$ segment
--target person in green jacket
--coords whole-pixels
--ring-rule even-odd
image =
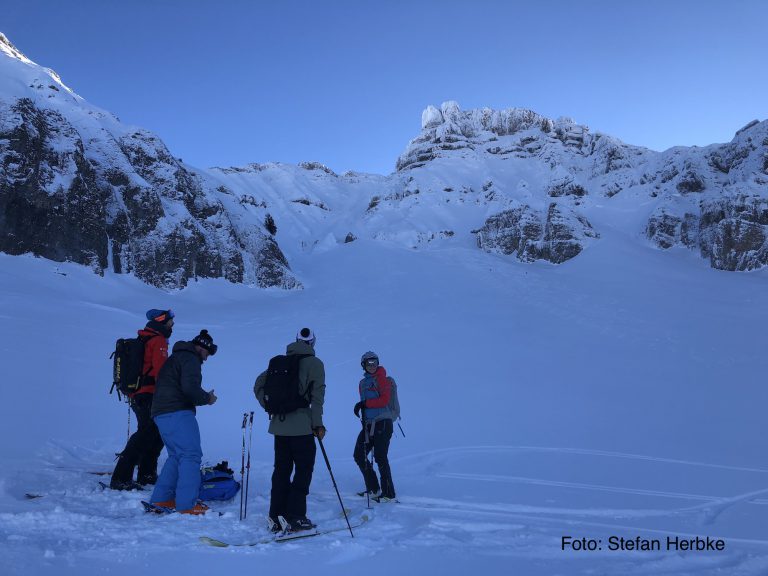
[[[287,363],[298,361],[298,394],[301,399],[299,407],[284,413],[275,413],[268,410],[265,388],[271,369],[263,372],[257,377],[254,387],[254,393],[261,406],[270,413],[269,433],[274,435],[274,449],[275,453],[269,514],[273,531],[280,530],[278,517],[282,516],[289,523],[291,531],[308,530],[316,526],[307,518],[307,498],[314,468],[316,449],[314,435],[322,440],[326,431],[322,421],[325,392],[325,374],[323,362],[316,356],[314,348],[316,340],[314,332],[308,328],[303,328],[297,334],[295,341],[287,346],[286,358],[276,357],[270,363],[270,368],[278,358]]]

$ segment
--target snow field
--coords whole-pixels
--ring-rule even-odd
[[[490,574],[756,574],[768,568],[768,537],[762,520],[767,500],[762,417],[765,393],[759,377],[766,369],[760,338],[767,314],[759,304],[766,275],[713,272],[685,251],[660,252],[629,241],[598,244],[575,261],[560,266],[524,265],[469,249],[407,251],[397,246],[361,241],[295,260],[294,269],[307,288],[299,292],[262,291],[218,281],[199,282],[180,292],[165,293],[128,278],[109,274],[101,278],[78,266],[0,255],[0,317],[11,337],[0,342],[8,400],[0,405],[0,433],[4,438],[0,476],[0,541],[5,544],[0,566],[8,574],[164,573],[171,569],[200,575],[213,569],[298,569],[310,563],[317,574],[421,572],[428,568],[455,575],[480,570]],[[126,407],[108,395],[111,369],[108,359],[114,340],[142,326],[144,309],[168,305],[178,313],[172,340],[191,338],[202,327],[209,329],[221,351],[204,366],[204,387],[216,389],[219,403],[199,409],[205,463],[227,460],[239,472],[242,412],[255,410],[248,519],[239,523],[239,500],[215,505],[223,517],[147,517],[138,505],[142,494],[102,492],[90,471],[109,471],[126,438]],[[200,535],[242,543],[265,537],[273,443],[251,391],[254,378],[304,324],[318,333],[317,353],[327,366],[326,447],[343,498],[353,517],[370,512],[374,517],[351,538],[344,531],[297,542],[245,548],[216,549],[199,544]],[[352,416],[361,353],[373,348],[399,384],[405,439],[397,431],[389,451],[400,504],[376,506],[372,513],[354,493],[363,483],[350,455],[360,423]],[[560,549],[565,534],[578,538],[706,536],[726,539],[724,552],[581,552]],[[338,503],[322,455],[318,453],[308,515],[323,527],[342,525]]]

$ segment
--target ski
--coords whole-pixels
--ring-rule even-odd
[[[161,515],[176,513],[175,509],[156,505],[146,501],[141,501],[142,507],[143,505],[145,513],[151,513]]]
[[[40,498],[44,496],[44,495],[41,494],[27,493],[25,494],[25,498],[30,500]]]
[[[201,543],[216,547],[249,547],[273,543],[285,542],[295,540],[303,539],[348,530],[346,526],[329,529],[324,529],[291,533],[284,533],[257,541],[248,543],[230,543],[204,536],[199,537]],[[364,525],[369,519],[368,515],[363,515],[358,523],[352,525],[351,528],[355,529]]]
[[[401,503],[397,498],[390,498],[379,496],[370,496],[370,500],[374,501],[379,504],[392,503]],[[357,496],[362,497],[366,497],[367,492],[364,491],[360,492],[356,492]]]
[[[176,509],[156,505],[146,501],[141,501],[141,503],[144,508],[145,513],[149,513],[159,515],[177,514],[178,513]],[[206,513],[206,515],[209,514],[216,516],[222,516],[225,514],[222,512],[217,512],[209,509]]]
[[[377,497],[372,497],[371,500],[372,500],[379,504],[400,503],[400,501],[395,498],[379,497],[381,496]]]
[[[133,482],[130,488],[121,491],[132,491],[147,492],[146,488],[143,485]],[[97,481],[102,490],[112,490],[111,486],[101,481]]]
[[[54,469],[70,472],[86,473],[87,474],[101,476],[111,476],[113,472],[109,471],[87,470],[83,471],[82,469],[67,467],[61,467],[59,466]]]

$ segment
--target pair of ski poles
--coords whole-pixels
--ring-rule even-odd
[[[254,412],[250,411],[250,416],[248,412],[243,414],[242,429],[242,454],[241,463],[240,520],[246,519],[247,514],[248,494],[250,471],[250,464],[252,441],[253,420]],[[250,430],[247,454],[247,464],[246,461],[246,445],[245,441],[246,433],[246,427],[250,421]],[[245,490],[243,490],[243,482],[245,485]]]
[[[242,432],[241,483],[240,520],[246,519],[247,513],[248,494],[250,471],[250,456],[252,444],[253,416],[255,412],[243,413]],[[343,513],[352,538],[354,535],[338,489],[322,439],[318,436],[316,436],[320,445],[323,456],[326,464]],[[246,446],[245,442],[246,430],[246,425],[249,425],[249,438],[246,461]],[[245,484],[245,492],[243,493],[242,486],[244,480]]]
[[[250,473],[250,462],[252,443],[253,420],[254,411],[243,413],[242,428],[242,444],[241,467],[241,484],[240,517],[241,521],[247,517],[248,494]],[[354,537],[354,535],[335,480],[327,454],[322,439],[316,435],[327,467],[351,536]],[[246,427],[249,427],[249,437],[246,461]],[[243,481],[245,484],[245,491],[242,490]]]

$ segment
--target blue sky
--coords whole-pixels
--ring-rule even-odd
[[[734,132],[753,119],[768,118],[768,75],[765,71],[765,27],[768,20],[768,2],[740,0],[536,1],[316,1],[88,0],[77,1],[3,0],[2,32],[31,59],[58,72],[66,84],[94,104],[115,113],[122,121],[152,130],[163,139],[175,155],[198,167],[242,165],[251,162],[316,160],[339,172],[352,170],[389,174],[409,141],[419,133],[421,112],[428,105],[456,99],[463,109],[524,107],[554,118],[563,115],[630,143],[662,150],[674,145],[703,145],[731,140]]]

